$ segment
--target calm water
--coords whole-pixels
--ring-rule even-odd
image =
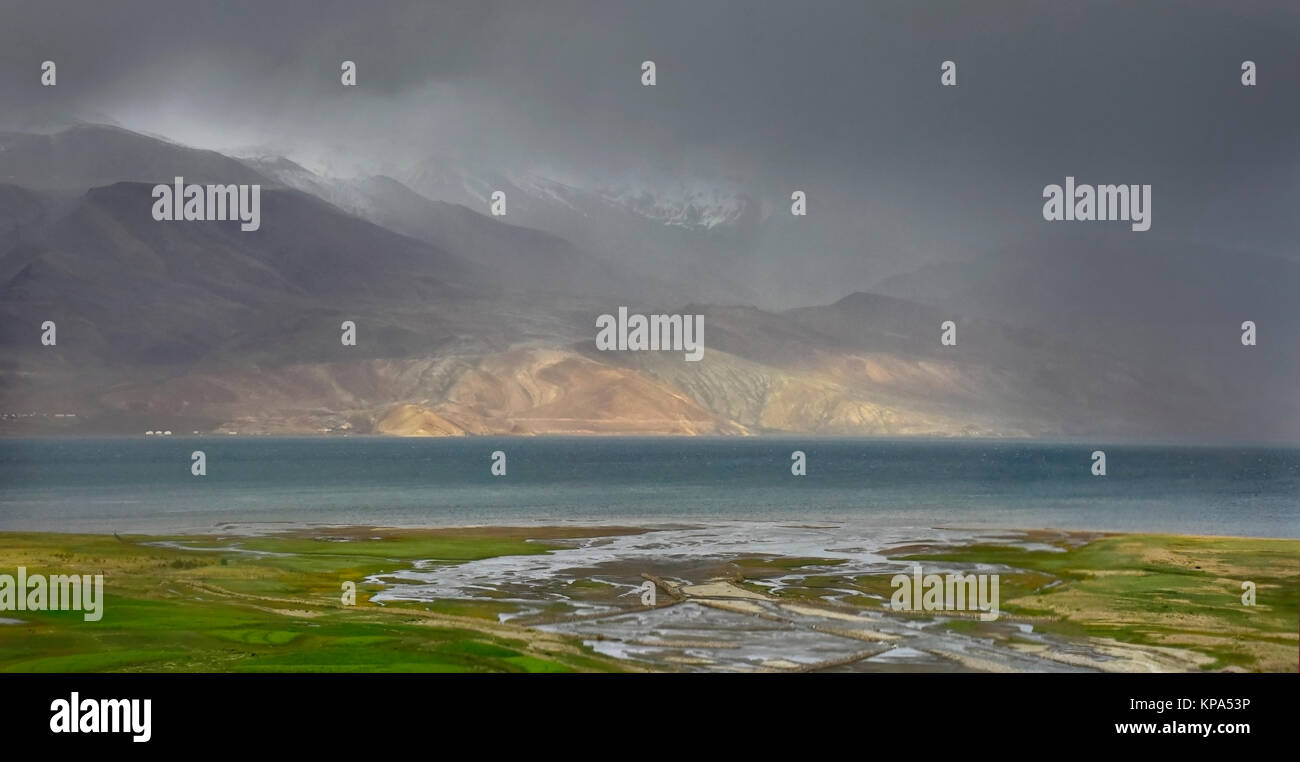
[[[425,525],[505,523],[639,523],[720,520],[834,521],[886,526],[1046,527],[1300,537],[1300,449],[1148,447],[979,442],[745,439],[302,439],[171,437],[81,440],[0,440],[0,530],[175,532],[209,530],[222,525],[294,523]],[[1091,476],[1091,450],[1106,450],[1108,476]],[[791,451],[807,452],[808,476],[790,475]],[[207,476],[190,475],[191,451],[207,453]],[[491,476],[491,452],[507,452],[507,476]]]

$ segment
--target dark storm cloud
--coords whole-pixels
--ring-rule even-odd
[[[1293,2],[890,2],[461,2],[133,2],[11,2],[0,31],[5,114],[104,114],[130,127],[216,148],[263,144],[341,167],[390,166],[439,152],[504,166],[541,165],[596,180],[629,172],[690,173],[737,179],[758,196],[780,202],[795,187],[806,189],[812,203],[805,247],[833,274],[883,275],[928,258],[969,256],[1042,229],[1040,191],[1070,173],[1082,181],[1155,185],[1154,236],[1193,237],[1295,257],[1298,153],[1300,4]],[[37,86],[37,65],[48,57],[61,64],[57,93]],[[347,92],[337,84],[339,61],[356,60],[362,87]],[[1259,87],[1241,88],[1239,65],[1246,58],[1259,63]],[[647,58],[658,63],[659,86],[641,88],[638,65]],[[939,87],[939,64],[958,62],[959,87]]]

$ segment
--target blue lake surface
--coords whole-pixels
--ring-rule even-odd
[[[641,523],[732,521],[847,522],[864,525],[1053,528],[1300,537],[1300,448],[1135,446],[988,441],[732,438],[458,438],[454,439],[175,437],[0,440],[0,530],[175,532],[210,531],[227,525],[344,524],[397,526],[490,524]],[[1091,452],[1106,451],[1107,476],[1091,475]],[[807,476],[790,474],[793,450],[807,453]],[[191,452],[206,453],[207,476],[191,476]],[[505,451],[507,475],[491,475],[492,452]]]

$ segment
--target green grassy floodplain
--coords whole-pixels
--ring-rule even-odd
[[[577,640],[497,623],[497,613],[510,607],[490,602],[452,601],[429,604],[370,604],[369,596],[381,588],[362,582],[368,574],[406,570],[418,558],[454,563],[500,555],[547,553],[546,539],[619,532],[615,529],[577,530],[489,528],[458,530],[405,530],[354,528],[248,537],[126,537],[45,533],[0,533],[0,573],[12,574],[21,565],[31,574],[104,574],[103,620],[84,622],[82,612],[0,612],[0,616],[22,620],[21,624],[0,625],[0,672],[146,672],[540,672],[623,671],[629,666],[594,654]],[[357,583],[356,606],[341,605],[342,583]],[[213,550],[191,550],[144,544],[165,540]]]
[[[530,672],[627,671],[641,668],[595,654],[577,639],[498,622],[498,614],[514,610],[514,604],[493,599],[374,604],[368,598],[381,587],[362,582],[367,575],[408,570],[416,559],[450,564],[503,555],[546,553],[557,539],[642,531],[628,528],[562,528],[385,529],[356,527],[293,531],[259,536],[160,537],[0,532],[0,574],[25,566],[30,574],[105,574],[104,616],[100,622],[84,622],[81,612],[0,612],[22,623],[0,625],[0,672],[146,671],[151,672]],[[1000,607],[1006,619],[1031,621],[1036,629],[1065,636],[1180,649],[1196,653],[1195,669],[1296,671],[1300,604],[1300,540],[1181,536],[1019,532],[1017,542],[939,548],[916,546],[894,549],[893,560],[1002,565]],[[877,609],[890,594],[889,575],[836,576],[834,560],[809,558],[739,559],[727,565],[734,582],[760,592],[754,581],[814,565],[825,570],[778,594],[815,602],[829,588],[853,587],[862,592],[838,603]],[[1016,641],[1004,626],[957,618],[947,623],[953,630]],[[341,605],[344,581],[357,583],[356,606]],[[602,583],[571,585],[576,594],[604,595]],[[1256,583],[1256,605],[1241,603],[1243,581]],[[1027,541],[1052,548],[1027,550],[1017,544]],[[159,547],[155,542],[175,542],[186,547]]]
[[[928,573],[933,562],[998,565],[1012,569],[999,572],[1001,619],[1030,622],[1039,631],[1080,638],[1112,639],[1127,644],[1182,649],[1200,655],[1198,669],[1297,672],[1300,641],[1300,540],[1176,535],[1079,533],[1038,531],[1021,533],[1021,540],[1052,548],[1028,550],[1018,544],[973,544],[957,548],[908,547],[889,554],[891,560],[919,563]],[[810,576],[804,585],[780,591],[780,596],[816,599],[828,588],[849,586],[863,593],[846,601],[855,605],[878,607],[892,595],[891,573],[844,579],[828,575]],[[1017,636],[998,624],[986,624],[973,618],[955,618],[946,625],[957,631],[1015,642]],[[767,571],[757,562],[742,562],[738,567],[742,581],[774,575],[808,558]],[[1244,605],[1242,582],[1255,583],[1255,605]],[[762,590],[750,582],[747,589]]]
[[[1203,669],[1239,668],[1251,671],[1297,671],[1300,634],[1300,540],[1156,535],[1120,535],[1100,538],[1061,552],[977,545],[949,554],[934,554],[928,558],[1004,564],[1061,581],[1046,590],[1036,582],[1003,599],[1002,608],[1012,614],[1049,617],[1041,629],[1064,634],[1110,638],[1126,643],[1183,648],[1212,657]],[[1255,605],[1243,604],[1243,582],[1255,583]]]

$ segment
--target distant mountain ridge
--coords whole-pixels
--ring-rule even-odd
[[[580,434],[962,436],[1294,441],[1300,438],[1294,264],[1124,239],[1028,242],[1016,257],[918,270],[829,304],[776,311],[744,306],[743,289],[724,301],[698,298],[726,290],[727,268],[743,266],[745,216],[758,212],[743,201],[717,221],[669,207],[629,211],[628,204],[514,187],[508,223],[467,206],[434,199],[393,177],[325,178],[283,158],[236,159],[108,127],[79,126],[61,133],[0,135],[0,434],[67,432],[137,434],[147,429],[278,434],[368,433],[417,436]],[[251,233],[222,222],[159,223],[150,217],[150,186],[178,175],[197,183],[262,183],[262,228]],[[623,307],[704,316],[704,358],[685,363],[680,352],[601,352],[594,347],[595,316]],[[1235,329],[1244,318],[1260,322],[1261,347],[1243,348]],[[713,237],[690,268],[674,269],[693,250],[673,247]],[[518,224],[535,216],[584,240]],[[42,323],[57,322],[57,346],[41,346]],[[957,324],[957,346],[940,344],[941,322]],[[340,343],[343,321],[357,325],[356,347]],[[1229,277],[1249,299],[1217,297]],[[613,239],[628,241],[627,250],[599,249]]]

